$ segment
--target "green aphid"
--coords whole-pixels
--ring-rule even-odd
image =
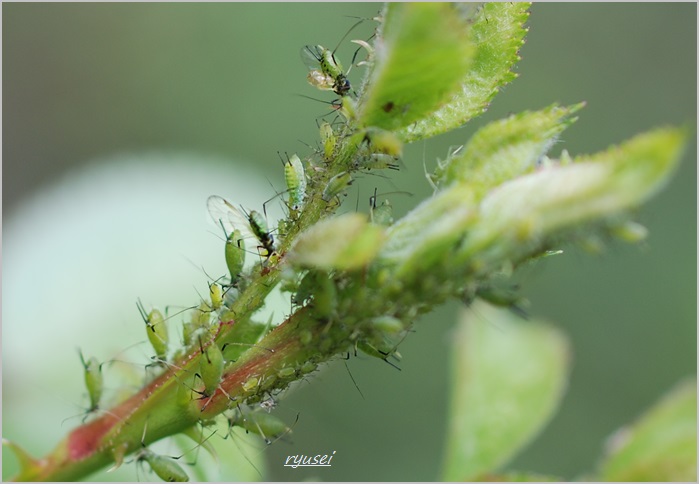
[[[335,285],[331,278],[324,274],[319,274],[313,297],[313,307],[317,316],[324,318],[330,317],[335,311],[337,307],[337,290]]]
[[[389,201],[385,199],[382,204],[377,206],[376,202],[377,200],[376,189],[374,195],[370,199],[370,219],[371,223],[384,226],[388,226],[392,224],[394,220],[393,217],[392,207]]]
[[[293,377],[296,373],[296,369],[292,367],[284,367],[277,371],[278,376],[282,379],[287,379]]]
[[[148,449],[144,449],[138,457],[137,461],[145,461],[156,475],[166,482],[189,482],[189,477],[180,465],[171,458],[159,455],[154,453]]]
[[[322,199],[328,203],[339,196],[352,182],[352,178],[350,172],[343,171],[331,178],[325,188],[322,195]]]
[[[220,348],[213,342],[205,349],[202,348],[200,339],[199,343],[202,355],[200,359],[200,376],[205,388],[204,392],[206,396],[211,396],[218,387],[221,381],[225,361]]]
[[[364,353],[370,356],[383,360],[390,365],[399,370],[401,369],[387,359],[391,356],[397,359],[400,359],[400,354],[395,350],[395,346],[390,348],[386,346],[382,346],[381,348],[378,348],[372,344],[366,341],[361,340],[356,342],[356,347]]]
[[[375,329],[383,333],[390,335],[395,335],[399,333],[405,329],[401,320],[392,316],[380,316],[373,318],[370,322],[371,326]]]
[[[249,416],[244,416],[240,410],[236,410],[232,416],[228,418],[230,428],[236,426],[240,427],[249,432],[259,435],[264,439],[267,444],[271,444],[273,440],[278,439],[286,434],[291,432],[291,428],[285,424],[282,420],[272,415],[265,412],[250,412]]]
[[[183,328],[183,338],[184,344],[188,346],[194,344],[197,340],[196,338],[198,334],[201,334],[201,330],[205,330],[209,328],[211,319],[211,310],[208,303],[202,302],[200,305],[192,310],[191,317],[189,322],[184,323]]]
[[[399,170],[400,168],[396,161],[398,161],[396,157],[385,154],[376,153],[357,157],[357,158],[354,164],[355,168],[360,170],[385,169]]]
[[[228,335],[228,339],[234,341],[234,343],[226,343],[222,349],[226,361],[235,361],[245,352],[249,350],[262,336],[270,328],[271,324],[258,322],[248,319],[243,319],[235,322]]]
[[[330,160],[334,154],[336,143],[337,141],[333,130],[330,124],[324,121],[320,126],[320,135],[321,141],[323,148],[323,156],[326,161]]]
[[[153,309],[147,314],[142,302],[138,299],[137,307],[147,327],[147,335],[158,359],[165,359],[168,352],[169,337],[164,317],[158,309]]]
[[[183,456],[175,457],[167,457],[156,454],[146,447],[144,442],[146,433],[146,427],[144,427],[143,435],[141,441],[142,449],[134,456],[137,463],[142,462],[146,462],[154,473],[165,482],[189,482],[189,477],[179,464],[174,461]]]
[[[223,291],[220,285],[216,283],[210,283],[209,286],[210,306],[211,310],[216,311],[222,307],[223,303]]]
[[[309,299],[312,295],[316,285],[317,273],[316,271],[309,271],[302,277],[295,292],[292,296],[292,303],[296,305],[303,305],[305,301]]]
[[[243,383],[242,387],[245,392],[251,392],[256,389],[259,385],[260,381],[257,377],[252,377],[247,380],[247,381]]]
[[[290,157],[287,157],[287,161],[284,166],[285,179],[289,196],[289,208],[293,211],[298,211],[302,208],[306,192],[307,183],[304,168],[302,163],[298,156],[295,154]]]
[[[103,391],[103,376],[101,372],[101,366],[96,358],[92,357],[86,362],[81,351],[79,350],[80,359],[84,368],[84,377],[86,386],[90,400],[90,407],[87,411],[92,412],[98,409]]]
[[[236,285],[240,277],[245,261],[245,246],[241,231],[236,229],[227,236],[225,247],[225,258],[227,267],[230,273],[231,281],[231,285]]]
[[[392,132],[375,128],[368,128],[365,132],[364,139],[368,144],[369,148],[372,153],[377,153],[389,155],[394,157],[398,157],[402,156],[402,151],[403,145],[399,138]]]

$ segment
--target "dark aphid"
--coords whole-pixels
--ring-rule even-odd
[[[315,87],[322,90],[331,90],[340,96],[346,96],[351,90],[351,85],[347,76],[349,69],[346,74],[343,68],[339,61],[334,57],[338,47],[355,27],[362,23],[362,19],[350,28],[338,43],[334,50],[330,50],[320,45],[307,45],[302,48],[301,53],[302,60],[311,70],[308,76],[309,83]]]
[[[241,209],[237,208],[221,197],[216,195],[211,195],[207,201],[207,205],[209,213],[212,218],[217,224],[221,224],[227,233],[231,234],[236,230],[240,230],[243,239],[250,237],[256,238],[260,244],[259,248],[263,248],[267,252],[264,254],[267,258],[275,251],[273,235],[268,230],[265,218],[258,212],[253,210],[248,213]]]

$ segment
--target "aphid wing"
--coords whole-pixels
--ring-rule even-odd
[[[300,54],[302,60],[304,64],[310,69],[319,69],[320,63],[322,59],[322,46],[314,45],[306,45],[301,49]]]
[[[246,216],[237,208],[222,197],[215,195],[211,195],[207,201],[207,207],[210,215],[215,224],[219,227],[223,226],[226,232],[226,237],[230,236],[235,229],[239,230],[243,238],[247,240],[251,238],[255,240],[254,234],[252,232]]]

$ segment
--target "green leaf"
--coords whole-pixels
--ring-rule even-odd
[[[476,46],[476,53],[472,64],[460,81],[460,90],[435,112],[430,116],[404,128],[400,134],[405,143],[431,137],[448,131],[462,125],[474,117],[484,112],[491,100],[500,88],[518,76],[510,70],[519,59],[518,51],[524,43],[524,37],[527,31],[523,26],[529,16],[528,9],[531,4],[527,2],[503,2],[501,3],[485,3],[471,26],[471,40]]]
[[[479,222],[473,226],[453,263],[478,255],[481,268],[493,261],[500,263],[504,254],[510,254],[511,261],[536,254],[536,250],[555,238],[589,223],[606,221],[640,205],[665,185],[677,166],[684,148],[687,133],[684,129],[665,128],[639,135],[617,147],[613,147],[597,155],[576,157],[573,163],[554,163],[535,172],[505,183],[490,192],[482,201]]]
[[[385,239],[385,233],[383,227],[369,223],[365,215],[357,213],[350,213],[319,222],[298,236],[287,257],[290,263],[297,266],[324,269],[333,269],[350,270],[359,268],[365,265],[373,259],[381,248]]]
[[[454,340],[452,373],[453,379],[446,457],[443,478],[450,481],[474,480],[494,471],[505,463],[537,434],[556,409],[565,389],[569,368],[569,349],[567,340],[557,329],[538,321],[524,321],[508,310],[498,309],[478,301],[463,315]]]
[[[478,130],[463,149],[455,153],[439,165],[433,178],[434,182],[439,185],[462,182],[471,186],[480,194],[504,182],[534,170],[537,164],[555,142],[562,131],[578,119],[569,117],[582,108],[583,103],[567,107],[561,107],[554,105],[540,111],[520,113],[489,124]]]
[[[368,89],[361,98],[359,109],[360,124],[366,127],[375,127],[391,130],[399,129],[422,118],[442,105],[456,90],[470,63],[475,49],[469,40],[466,21],[460,16],[455,6],[447,3],[389,3],[386,11],[381,40],[377,41],[374,65],[367,82]]]
[[[697,392],[696,379],[679,385],[629,428],[620,430],[611,439],[609,452],[601,466],[600,479],[607,481],[697,481]]]

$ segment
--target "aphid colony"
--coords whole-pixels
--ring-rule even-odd
[[[199,352],[198,364],[181,383],[191,390],[192,400],[203,400],[202,412],[216,394],[225,394],[232,402],[224,415],[228,425],[228,436],[234,427],[259,435],[269,444],[290,432],[290,427],[269,413],[276,405],[272,391],[316,370],[317,364],[309,360],[299,367],[283,367],[264,381],[252,376],[242,386],[242,399],[237,401],[226,394],[221,385],[227,366],[233,363],[249,348],[255,347],[272,326],[236,316],[230,308],[258,271],[262,274],[271,261],[277,262],[285,254],[278,254],[279,246],[274,234],[283,237],[302,214],[313,182],[313,174],[326,171],[326,165],[333,161],[345,140],[351,139],[358,146],[355,154],[344,170],[325,178],[324,185],[312,187],[329,209],[339,206],[342,195],[353,182],[352,172],[379,169],[398,169],[397,161],[402,153],[402,144],[392,133],[374,128],[364,128],[352,133],[347,124],[322,122],[319,126],[321,147],[303,161],[295,154],[282,158],[286,188],[284,192],[288,217],[281,221],[276,231],[269,228],[265,211],[247,210],[217,195],[210,196],[206,203],[212,220],[223,230],[225,241],[225,260],[229,275],[209,283],[209,297],[190,310],[190,316],[182,325],[182,346],[174,349],[168,329],[168,320],[182,312],[171,315],[154,308],[148,311],[139,299],[137,303],[153,353],[151,366],[162,369],[173,367],[187,355]],[[302,56],[309,67],[308,80],[314,87],[334,93],[341,97],[331,103],[336,111],[348,121],[355,119],[355,96],[345,70],[335,56],[335,51],[316,45],[303,47]],[[292,307],[312,303],[314,312],[322,317],[332,317],[337,303],[335,283],[330,274],[310,271],[298,274],[298,281],[286,287],[293,292]],[[385,335],[404,335],[402,322],[393,317],[380,317],[370,322],[378,337],[374,339],[354,339],[354,348],[388,362],[388,357],[398,357],[395,341],[385,340]],[[187,481],[189,476],[176,461],[181,458],[158,455],[143,444],[147,432],[144,427],[141,450],[135,454],[134,462],[148,464],[152,471],[165,481]],[[90,404],[88,415],[99,410],[103,391],[102,367],[95,358],[85,359],[80,352]],[[370,200],[370,221],[377,225],[390,225],[392,221],[391,205],[387,200],[379,204],[375,190]],[[216,336],[224,324],[233,325],[228,339],[236,342],[219,346]],[[369,54],[366,60],[355,65],[370,64],[373,51],[366,41],[352,41],[360,45],[352,60],[352,66],[360,49],[364,48]],[[300,338],[303,344],[311,344],[311,334]],[[251,410],[246,406],[259,402],[259,408]],[[246,269],[246,259],[255,263]],[[203,446],[213,433],[200,441]]]

